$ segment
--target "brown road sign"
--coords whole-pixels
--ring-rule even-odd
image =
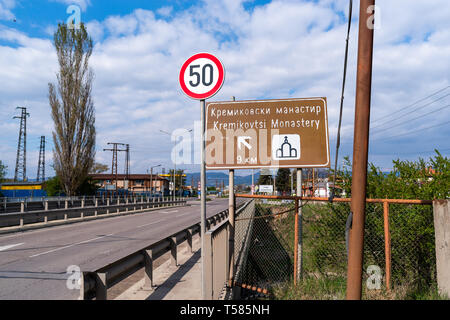
[[[305,98],[299,99],[265,100],[226,102],[211,102],[206,105],[206,166],[209,170],[264,168],[275,168],[330,167],[330,160],[327,109],[326,98]]]

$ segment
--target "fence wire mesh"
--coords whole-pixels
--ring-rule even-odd
[[[295,289],[292,284],[294,275],[295,221],[295,203],[291,200],[256,199],[253,216],[236,217],[236,252],[243,251],[239,243],[248,242],[244,253],[247,258],[240,266],[240,272],[236,278],[237,282],[268,289],[275,298],[286,299],[345,299],[347,269],[346,224],[350,209],[350,202],[321,202],[303,201],[302,209],[301,228],[301,279]],[[416,292],[430,289],[436,285],[436,270],[434,242],[433,211],[431,205],[389,204],[389,233],[385,233],[385,224],[383,203],[366,203],[366,214],[363,271],[363,299],[404,299]],[[390,243],[390,260],[386,253],[386,244]],[[388,290],[387,276],[388,272],[390,268],[390,290]]]

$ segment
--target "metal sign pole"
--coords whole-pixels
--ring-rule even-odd
[[[201,145],[202,143],[201,152],[201,210],[201,246],[202,274],[202,296],[205,301],[207,299],[206,294],[206,285],[207,281],[206,277],[205,254],[205,247],[206,219],[206,161],[205,151],[206,143],[205,139],[206,123],[206,113],[205,100],[200,100],[201,112],[201,121],[202,125],[201,138]]]
[[[302,199],[298,200],[298,204],[297,221],[297,227],[298,225],[297,231],[298,241],[296,245],[297,245],[297,274],[296,272],[297,280],[301,279],[302,275],[303,263],[302,230]],[[297,169],[297,196],[300,197],[302,196],[302,169]]]
[[[234,259],[235,261],[234,252],[235,230],[235,205],[234,182],[234,174],[235,172],[232,168],[229,172],[229,224],[230,222],[229,239],[230,260],[229,269],[229,279],[230,281],[229,285],[232,289],[234,284],[234,277]],[[235,97],[233,95],[232,100],[235,101]]]

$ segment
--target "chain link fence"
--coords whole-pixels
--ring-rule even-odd
[[[299,261],[301,261],[301,279],[297,286],[293,287],[295,240],[295,204],[293,200],[256,199],[254,215],[251,219],[236,219],[236,239],[245,239],[249,241],[246,254],[248,259],[236,280],[254,287],[268,289],[273,298],[286,299],[345,299],[347,268],[346,224],[350,211],[350,202],[304,201],[301,206],[302,215],[300,232],[301,236]],[[434,241],[433,212],[431,205],[402,204],[367,202],[366,207],[366,215],[363,272],[363,299],[406,299],[436,286],[436,269]],[[251,221],[251,232],[239,226]]]

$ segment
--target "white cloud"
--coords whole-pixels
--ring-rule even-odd
[[[13,20],[15,17],[11,10],[16,6],[16,1],[14,0],[0,0],[0,20]]]
[[[328,100],[330,130],[333,142],[336,133],[342,76],[346,27],[347,1],[275,1],[246,12],[241,1],[207,1],[182,12],[170,11],[171,21],[159,18],[165,11],[153,12],[139,9],[125,16],[112,16],[102,21],[88,21],[88,29],[96,42],[91,64],[95,72],[94,97],[97,113],[97,131],[98,161],[110,163],[110,154],[101,151],[108,141],[131,143],[134,172],[144,172],[149,165],[162,162],[167,167],[172,166],[168,159],[172,145],[169,138],[159,133],[159,129],[170,131],[179,128],[192,128],[200,116],[198,102],[187,99],[181,92],[177,80],[179,69],[186,58],[197,51],[206,51],[219,55],[227,70],[226,84],[214,100],[229,100],[232,95],[240,99],[326,96]],[[444,86],[449,85],[450,23],[443,13],[447,2],[443,0],[418,2],[381,0],[376,3],[381,8],[382,26],[375,34],[372,117],[375,119],[389,114],[397,108],[415,101]],[[49,41],[30,37],[11,29],[2,29],[1,38],[18,43],[18,47],[0,47],[0,81],[3,85],[0,89],[0,116],[7,120],[14,114],[14,105],[28,105],[30,109],[30,132],[37,137],[44,134],[50,137],[51,123],[47,98],[47,83],[56,81],[56,57]],[[344,118],[342,155],[351,154],[353,128],[357,48],[357,20],[352,29]],[[11,171],[14,161],[14,151],[18,124],[11,119],[0,124],[0,135],[13,142],[1,147]],[[380,165],[388,167],[393,156],[377,156],[377,152],[392,153],[418,149],[415,145],[398,145],[376,142],[371,145],[371,150]],[[430,138],[424,150],[433,150],[433,143],[439,143],[439,132],[432,137],[423,135],[420,139]],[[403,132],[404,126],[381,133],[381,137]],[[443,118],[430,117],[423,120],[431,124],[438,122]],[[356,5],[354,14],[357,18],[358,9]],[[334,155],[334,143],[330,148]]]

